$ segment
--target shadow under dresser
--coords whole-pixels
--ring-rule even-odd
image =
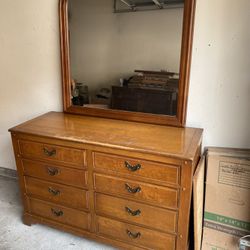
[[[192,179],[200,156],[201,146],[202,130],[193,128],[180,128],[116,120],[51,112],[11,129],[13,144],[16,160],[24,208],[23,222],[28,225],[35,223],[41,223],[85,237],[94,239],[117,247],[121,249],[153,249],[182,250],[187,249],[192,185]]]

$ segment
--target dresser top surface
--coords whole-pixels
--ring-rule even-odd
[[[11,132],[22,133],[39,136],[72,141],[127,150],[132,150],[141,152],[174,157],[193,160],[197,148],[200,144],[202,136],[202,129],[190,128],[181,128],[132,122],[102,118],[61,113],[62,112],[50,112],[10,129]]]

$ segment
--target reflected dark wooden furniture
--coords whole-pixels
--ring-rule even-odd
[[[177,97],[178,95],[177,90],[172,90],[143,88],[129,87],[112,86],[112,92],[111,109],[117,109],[137,112],[141,112],[155,114],[163,114],[172,116],[176,115],[177,109]]]
[[[90,238],[124,249],[187,250],[192,184],[192,180],[200,154],[202,130],[191,128],[180,128],[91,117],[51,112],[11,129],[12,138],[24,208],[23,219],[25,224],[41,223],[82,236]]]

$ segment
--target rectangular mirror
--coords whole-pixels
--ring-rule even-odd
[[[163,1],[157,0],[70,0],[62,1],[61,12],[61,32],[64,91],[64,107],[66,112],[80,113],[121,119],[142,121],[167,124],[166,120],[181,126],[185,120],[184,108],[186,101],[184,96],[189,78],[184,78],[181,71],[188,69],[188,65],[182,65],[185,61],[185,57],[183,33],[185,33],[185,8],[189,6],[188,1],[180,0]]]

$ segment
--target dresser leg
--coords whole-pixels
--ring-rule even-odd
[[[28,226],[32,226],[30,225],[35,224],[34,220],[29,216],[25,214],[22,216],[22,220],[23,224],[27,225]]]

